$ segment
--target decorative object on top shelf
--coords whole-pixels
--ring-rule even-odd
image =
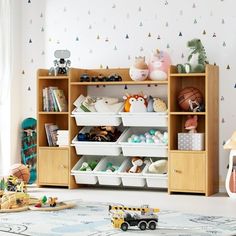
[[[80,82],[90,82],[90,76],[87,74],[82,74],[80,77]]]
[[[129,173],[140,173],[142,170],[141,166],[145,163],[144,162],[143,158],[139,157],[133,157],[131,160],[133,166],[129,169],[126,171]]]
[[[236,199],[236,166],[235,164],[236,158],[235,159],[236,154],[236,131],[234,131],[230,139],[226,141],[225,146],[224,144],[224,149],[230,149],[229,161],[228,170],[227,172],[225,184],[226,190],[229,196]]]
[[[194,87],[185,87],[179,92],[177,100],[180,107],[183,111],[187,111],[198,112],[204,111],[203,98],[203,96],[200,90]]]
[[[116,128],[117,127],[107,126],[104,126],[100,127],[94,127],[90,129],[89,133],[79,133],[77,136],[77,140],[80,141],[86,141],[105,142],[115,142],[121,134],[121,131]]]
[[[133,134],[127,139],[128,143],[154,143],[158,144],[167,145],[168,143],[168,134],[165,130],[164,132],[154,129],[150,129],[150,130],[146,132],[143,134]]]
[[[196,129],[198,125],[198,119],[197,115],[193,115],[195,116],[188,116],[188,118],[185,123],[185,129],[190,131],[188,132],[190,133],[197,133],[197,130]]]
[[[168,170],[168,161],[164,159],[159,160],[155,161],[152,160],[152,158],[150,158],[151,163],[149,167],[148,166],[148,170],[150,173],[161,174],[166,174]]]
[[[147,95],[139,94],[130,95],[127,93],[123,98],[125,101],[124,108],[124,112],[147,112],[147,104],[148,106],[147,99]]]
[[[89,75],[85,73],[80,76],[80,82],[115,82],[122,81],[122,77],[118,74],[115,73],[108,76],[104,76],[100,74],[101,75],[96,76],[92,76],[91,79]]]
[[[189,41],[188,40],[187,47],[189,47],[191,51],[191,52],[189,56],[188,57],[188,62],[184,64],[177,64],[177,67],[178,73],[201,73],[205,72],[205,65],[208,64],[207,58],[204,46],[203,47],[202,43],[200,39],[193,39]]]
[[[149,78],[152,80],[167,80],[168,74],[168,69],[171,64],[171,60],[169,55],[167,52],[156,49],[156,51],[154,51],[151,57],[150,61],[148,65],[149,71]]]
[[[132,80],[137,81],[141,81],[145,80],[148,76],[149,72],[148,67],[145,61],[145,57],[138,56],[140,57],[135,57],[135,60],[134,65],[131,66],[129,72],[129,74]]]
[[[65,59],[69,58],[71,54],[69,50],[57,50],[54,52],[54,56],[58,59],[54,60],[54,66],[49,69],[49,75],[57,76],[58,75],[68,75],[69,68],[71,64],[71,61],[68,59],[69,60],[65,60]]]

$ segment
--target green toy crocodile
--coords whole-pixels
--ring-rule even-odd
[[[200,73],[205,72],[205,65],[208,64],[208,63],[205,50],[203,45],[202,44],[200,39],[193,39],[190,41],[188,41],[187,46],[192,50],[189,56],[188,57],[188,63],[182,64],[177,64],[177,67],[178,73]]]

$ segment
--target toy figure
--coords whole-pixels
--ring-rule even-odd
[[[197,133],[197,130],[196,129],[198,125],[198,120],[197,122],[198,118],[197,115],[193,115],[195,116],[188,116],[188,118],[185,123],[185,129],[190,131],[188,132],[190,133]]]
[[[57,50],[54,52],[54,56],[60,60],[54,60],[54,66],[49,69],[49,75],[55,75],[53,76],[62,75],[68,75],[69,68],[71,64],[71,61],[69,60],[65,60],[65,59],[70,57],[70,51],[68,50]]]
[[[141,166],[142,166],[144,162],[142,158],[138,157],[134,157],[131,159],[133,166],[127,171],[130,173],[140,173],[142,171]]]
[[[167,52],[161,51],[160,51],[157,49],[152,55],[148,66],[149,70],[149,76],[151,80],[167,80],[168,70],[169,66],[171,65],[171,61],[170,57]]]
[[[205,65],[208,64],[208,63],[205,50],[200,39],[193,39],[189,41],[188,40],[187,46],[190,48],[191,52],[189,56],[188,57],[188,63],[182,64],[177,64],[177,69],[179,73],[201,73],[205,72]]]
[[[144,80],[148,77],[148,73],[149,73],[148,67],[145,61],[145,57],[138,56],[140,57],[135,57],[135,61],[134,65],[130,67],[129,74],[132,80],[136,81],[140,81]]]
[[[125,100],[124,109],[125,112],[147,112],[147,95],[137,95],[139,94],[131,95],[127,94],[122,98]]]
[[[49,197],[48,202],[48,203],[50,207],[54,207],[58,204],[57,203],[56,201],[59,199],[56,197]]]

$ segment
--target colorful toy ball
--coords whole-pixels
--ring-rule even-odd
[[[195,109],[201,106],[203,102],[203,98],[202,94],[199,89],[192,87],[187,87],[183,89],[182,89],[179,94],[178,97],[178,103],[181,109],[185,111],[195,111]]]
[[[9,172],[10,172],[9,174],[18,178],[19,179],[23,180],[25,183],[29,183],[28,182],[30,178],[30,173],[29,169],[26,165],[20,164],[15,164],[11,166]]]

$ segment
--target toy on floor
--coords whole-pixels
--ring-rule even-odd
[[[29,183],[28,182],[30,178],[30,173],[29,169],[26,165],[18,163],[17,164],[13,164],[10,168],[9,170],[9,174],[18,178],[19,179],[23,180],[25,183]]]
[[[148,168],[148,170],[150,173],[161,174],[166,174],[168,170],[168,161],[163,159],[162,160],[158,160],[153,162],[151,158],[150,157],[151,164]]]
[[[177,100],[180,107],[183,111],[190,111],[197,112],[202,111],[204,110],[203,101],[203,96],[200,90],[194,87],[186,87],[179,92]]]
[[[96,161],[83,162],[80,168],[79,167],[79,171],[90,171],[94,170],[98,163],[98,161],[94,160]]]
[[[125,101],[124,108],[124,112],[138,112],[136,113],[143,112],[147,112],[147,104],[148,106],[147,99],[147,95],[139,94],[141,95],[137,94],[132,95],[126,94],[123,98]]]
[[[205,65],[208,64],[205,49],[200,39],[193,39],[189,41],[188,40],[187,47],[189,47],[191,51],[191,52],[189,56],[188,57],[188,62],[184,64],[177,64],[177,67],[178,73],[201,73],[205,72]]]
[[[144,162],[143,158],[139,157],[133,157],[131,160],[133,166],[129,169],[126,171],[129,173],[141,173],[142,169],[141,167],[144,163]]]
[[[129,137],[127,141],[130,143],[148,143],[152,144],[153,143],[157,144],[166,145],[168,144],[168,133],[165,131],[161,131],[154,129],[152,129],[147,132],[143,134],[133,134]]]
[[[149,76],[151,80],[167,80],[168,74],[168,69],[171,64],[171,60],[169,54],[166,52],[158,50],[154,51],[151,57],[150,61],[148,65],[149,71]]]
[[[26,188],[25,182],[23,180],[16,178],[18,177],[12,176],[11,175],[7,177],[6,180],[2,180],[4,184],[4,190],[14,192],[26,192],[27,189]]]
[[[134,65],[130,67],[129,74],[132,80],[136,81],[140,81],[144,80],[148,77],[148,73],[149,73],[148,67],[145,61],[145,57],[138,56],[140,57],[135,57],[135,60]]]
[[[70,57],[70,51],[68,50],[57,50],[54,52],[54,56],[58,59],[54,60],[54,66],[49,69],[49,75],[57,76],[58,75],[68,75],[69,68],[71,64],[71,62],[68,58],[68,60],[65,60],[65,59]]]
[[[111,206],[110,204],[109,208],[109,212],[111,215],[111,221],[114,228],[120,229],[124,231],[127,231],[129,227],[136,226],[141,230],[145,230],[148,228],[151,230],[155,230],[157,226],[158,220],[158,216],[157,214],[160,210],[157,208],[150,208],[146,205],[139,207],[115,206],[117,205]],[[135,213],[139,211],[139,214]]]
[[[48,207],[48,206],[52,207],[56,207],[58,198],[56,197],[52,197],[46,198],[48,197],[44,196],[39,200],[39,202],[35,204],[35,207],[39,208],[44,207]]]
[[[185,123],[185,129],[190,131],[188,132],[190,133],[197,133],[197,130],[196,129],[198,125],[198,119],[197,115],[193,115],[195,116],[188,116],[188,118]]]
[[[116,128],[118,127],[108,126],[103,126],[99,127],[94,127],[90,129],[89,133],[79,133],[77,136],[77,140],[80,141],[87,141],[106,142],[115,142],[121,134],[121,131]]]

